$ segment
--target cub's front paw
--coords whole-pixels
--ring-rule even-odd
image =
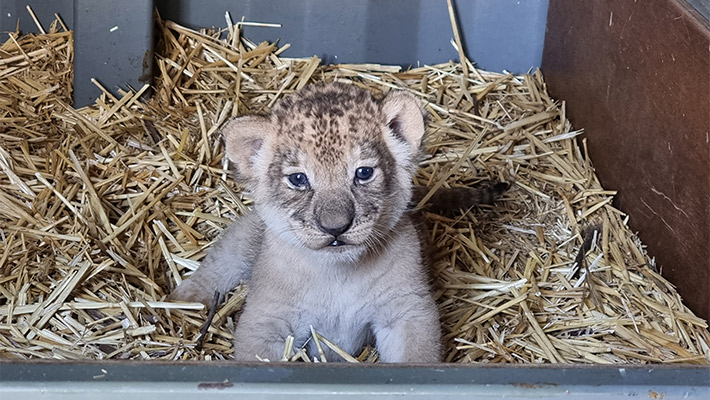
[[[198,302],[204,304],[207,308],[212,304],[215,294],[213,289],[206,288],[198,282],[191,279],[187,279],[174,289],[172,293],[167,298],[168,301]]]

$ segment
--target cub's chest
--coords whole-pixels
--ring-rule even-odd
[[[342,276],[349,273],[333,274],[325,272],[314,276],[314,281],[303,290],[303,302],[324,304],[332,309],[342,309],[347,310],[366,302],[369,295],[371,295],[373,280],[368,276],[364,276],[355,272],[351,272],[352,276]]]
[[[310,333],[310,326],[333,340],[339,340],[342,346],[350,347],[351,343],[354,347],[347,350],[356,352],[357,348],[362,345],[362,339],[373,319],[376,309],[370,289],[364,279],[336,280],[331,281],[326,278],[317,285],[312,285],[303,291],[298,306],[299,311],[297,321],[293,321],[294,331]]]

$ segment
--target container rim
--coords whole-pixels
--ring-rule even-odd
[[[316,384],[459,385],[510,385],[523,387],[586,386],[645,385],[700,387],[710,387],[710,365],[678,364],[614,364],[610,365],[590,364],[426,364],[381,364],[250,362],[210,361],[110,360],[5,360],[0,360],[0,383],[17,381],[32,382],[193,382],[200,384],[211,382],[278,384]]]

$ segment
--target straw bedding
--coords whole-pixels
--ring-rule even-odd
[[[218,130],[232,116],[266,111],[279,99],[311,82],[343,80],[379,93],[402,87],[420,97],[429,116],[424,158],[415,182],[433,188],[462,186],[493,178],[508,181],[513,187],[493,206],[470,210],[454,218],[425,214],[435,251],[431,256],[448,362],[541,363],[710,363],[710,336],[706,323],[684,306],[676,289],[657,272],[654,263],[627,224],[629,217],[611,203],[615,193],[600,186],[580,134],[566,117],[564,103],[549,98],[541,73],[517,76],[480,71],[469,63],[449,63],[406,70],[380,65],[320,65],[319,58],[291,59],[279,56],[286,46],[252,43],[240,36],[241,23],[222,31],[195,31],[167,22],[161,24],[161,46],[156,58],[157,75],[152,86],[113,95],[105,89],[94,105],[77,110],[70,106],[72,78],[72,34],[55,23],[47,34],[12,36],[0,49],[0,358],[217,360],[230,358],[235,314],[240,309],[248,288],[239,286],[215,311],[210,325],[202,331],[209,313],[199,304],[165,302],[165,296],[196,268],[220,232],[251,205],[247,192],[229,177]],[[374,361],[377,355],[367,348],[363,353],[345,357],[352,361]],[[284,359],[304,359],[303,353],[285,343]],[[321,346],[337,346],[319,335],[315,326],[313,333]]]

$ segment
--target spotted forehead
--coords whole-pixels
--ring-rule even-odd
[[[283,99],[272,112],[272,117],[278,130],[279,140],[283,146],[291,146],[296,149],[311,152],[321,162],[335,164],[355,147],[362,149],[371,148],[373,142],[381,139],[381,130],[385,122],[378,103],[369,92],[351,85],[337,84],[312,85],[295,94]]]

